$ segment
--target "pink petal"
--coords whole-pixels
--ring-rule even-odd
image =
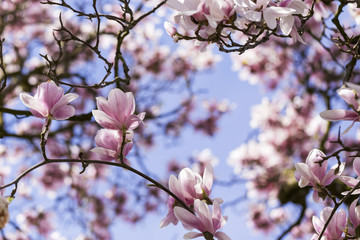
[[[359,180],[349,176],[340,176],[339,179],[340,180],[347,185],[353,188],[354,186],[355,188],[356,184],[358,184]]]
[[[108,129],[120,129],[123,127],[121,126],[120,126],[118,121],[105,113],[105,112],[98,110],[92,110],[92,113],[94,117],[96,122],[101,126]]]
[[[207,164],[204,171],[203,178],[203,184],[205,187],[205,192],[208,196],[210,194],[212,185],[213,183],[213,168],[211,164]]]
[[[101,160],[111,161],[115,159],[117,159],[116,152],[112,150],[101,147],[97,147],[92,149],[91,150],[91,151],[97,154]]]
[[[49,114],[47,110],[44,105],[35,98],[26,93],[20,93],[20,98],[24,105],[31,109],[34,116],[37,117],[46,118],[48,115]]]
[[[45,106],[49,109],[51,109],[60,99],[64,94],[64,92],[62,88],[57,86],[54,81],[49,81],[43,83],[38,86],[37,91],[34,97],[37,98],[44,103]]]
[[[291,31],[294,24],[295,18],[291,15],[288,16],[280,18],[280,28],[284,35],[289,35]]]
[[[228,235],[223,232],[219,231],[220,232],[216,232],[214,236],[219,240],[231,240],[231,239]]]
[[[340,97],[346,101],[346,103],[352,106],[353,106],[354,109],[357,110],[359,106],[359,104],[356,99],[357,96],[356,95],[353,89],[349,88],[342,88],[337,91],[337,92]]]
[[[312,220],[313,226],[315,230],[318,234],[320,234],[324,226],[324,224],[317,216],[313,216]]]
[[[108,101],[111,113],[107,113],[123,124],[125,123],[125,118],[130,115],[127,113],[128,105],[127,98],[124,92],[117,88],[113,88],[109,93],[108,97]]]
[[[309,166],[304,163],[296,163],[295,166],[296,170],[308,181],[314,186],[316,186],[316,183],[320,183],[320,181],[311,171],[309,167]]]
[[[251,10],[244,13],[245,18],[246,18],[251,21],[258,22],[262,21],[261,20],[261,13],[257,11]]]
[[[211,212],[209,208],[205,202],[198,199],[196,199],[194,203],[194,209],[200,220],[202,224],[197,227],[198,230],[202,232],[208,231],[209,232],[213,234],[214,234],[215,230],[214,229],[212,220],[212,216]]]
[[[321,118],[330,121],[348,120],[355,121],[353,120],[359,121],[359,114],[353,111],[340,109],[336,109],[332,110],[327,110],[320,113]]]
[[[56,118],[54,119],[61,120],[68,118],[68,117],[60,119],[58,118],[62,118],[60,116],[65,116],[66,114],[64,115],[64,111],[66,111],[65,109],[61,110],[60,109],[67,105],[69,103],[79,97],[77,96],[79,95],[72,93],[68,93],[60,98],[51,109],[50,114]],[[72,112],[72,115],[68,116],[70,117],[74,115],[75,111],[69,110],[69,108],[66,109],[70,111],[69,114]],[[59,111],[63,113],[58,113]],[[59,117],[56,117],[54,116],[58,116]]]
[[[67,105],[65,105],[60,108],[58,108],[56,112],[53,115],[54,119],[59,120],[64,120],[69,118],[75,114],[75,108],[73,106]]]
[[[359,96],[360,93],[360,85],[349,82],[346,82],[345,85],[355,90]]]
[[[128,117],[125,123],[125,128],[128,129],[134,129],[136,128],[141,124],[142,120],[136,115],[132,115]]]
[[[339,167],[338,172],[339,173],[335,174],[335,171],[338,167],[338,165],[335,165],[330,169],[322,180],[321,182],[322,186],[326,186],[332,183],[332,181],[340,175],[341,175],[345,168],[345,163],[341,163]]]
[[[188,227],[194,228],[198,228],[199,224],[199,220],[195,215],[191,213],[187,210],[183,208],[179,207],[175,206],[177,207],[174,207],[174,213],[176,217],[180,222]]]
[[[203,237],[203,234],[202,233],[192,232],[188,232],[190,233],[186,233],[183,237],[185,239],[193,239],[199,237]]]
[[[181,186],[179,181],[178,180],[175,176],[171,175],[169,179],[169,188],[171,192],[172,192],[182,200],[184,201],[185,199],[184,192]]]
[[[306,15],[307,13],[307,7],[305,3],[301,1],[293,0],[295,1],[291,1],[291,3],[286,7],[288,7],[296,10],[297,11],[292,14],[297,14]]]

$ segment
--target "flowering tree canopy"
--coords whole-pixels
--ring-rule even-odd
[[[0,233],[3,239],[120,239],[115,227],[119,222],[137,224],[159,214],[161,220],[153,225],[157,227],[184,231],[183,239],[202,238],[206,240],[240,239],[243,233],[227,231],[227,223],[243,225],[244,213],[249,228],[267,239],[360,239],[360,155],[358,123],[360,119],[360,0],[162,0],[78,0],[3,0],[0,6]],[[250,126],[253,130],[244,141],[237,137],[238,132],[247,128],[236,119],[236,124],[222,124],[239,110],[231,101],[206,94],[207,83],[200,81],[203,73],[221,71],[221,79],[216,79],[216,91],[238,91],[228,79],[234,71],[240,80],[257,85],[264,95],[260,103],[251,107]],[[161,154],[161,159],[150,159],[151,151],[173,150],[170,145],[179,146],[190,130],[188,161]],[[233,135],[214,147],[195,151],[192,145],[198,136],[209,141],[218,138],[223,128],[228,128]],[[225,158],[213,155],[219,149],[229,149]],[[246,207],[247,212],[230,211],[241,205]],[[249,105],[237,92],[237,103]],[[225,178],[221,173],[225,168],[229,172]]]

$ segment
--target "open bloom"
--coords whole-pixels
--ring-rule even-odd
[[[197,173],[188,168],[182,169],[179,174],[178,179],[175,176],[171,175],[169,179],[169,189],[182,200],[189,205],[193,203],[195,199],[206,199],[210,194],[213,181],[213,169],[211,165],[207,164],[204,171],[203,178]]]
[[[64,95],[64,90],[60,87],[56,85],[54,81],[48,81],[39,85],[37,89],[36,94],[32,96],[26,93],[21,93],[20,98],[24,105],[30,108],[31,113],[36,117],[41,118],[53,119],[60,120],[64,120],[74,115],[76,109],[72,106],[68,105],[71,101],[75,100],[79,95],[73,93],[69,93]]]
[[[328,110],[321,112],[320,115],[323,119],[330,121],[349,120],[354,122],[343,132],[345,133],[351,128],[356,121],[360,121],[360,117],[359,112],[360,110],[359,105],[360,107],[359,102],[360,86],[355,84],[349,83],[345,84],[349,87],[344,87],[340,88],[337,92],[338,94],[353,110],[336,109]]]
[[[95,143],[98,146],[90,151],[94,152],[98,154],[100,159],[105,160],[115,160],[119,159],[121,152],[121,146],[123,141],[122,132],[117,130],[105,129],[100,129],[95,137]],[[133,144],[131,140],[133,136],[133,131],[127,131],[126,137],[125,144],[123,148],[122,156],[125,158],[132,148]]]
[[[196,172],[188,168],[185,168],[180,171],[178,178],[173,175],[170,176],[169,181],[169,189],[185,203],[189,206],[193,204],[195,199],[200,199],[211,200],[207,198],[210,196],[213,179],[213,169],[211,164],[207,164],[202,177]],[[169,196],[167,204],[168,210],[167,216],[160,222],[160,227],[164,227],[172,223],[176,225],[178,221],[174,214],[174,207],[178,204],[173,197]]]
[[[123,130],[123,128],[131,130],[137,128],[145,117],[145,111],[137,115],[134,114],[135,110],[135,102],[133,94],[129,92],[125,93],[116,87],[115,89],[110,90],[107,101],[104,97],[98,97],[96,98],[98,110],[93,110],[92,112],[95,119],[101,126],[108,129],[112,129]]]
[[[318,202],[319,198],[318,192],[323,190],[321,188],[331,184],[334,179],[343,172],[345,165],[343,162],[340,166],[335,164],[327,173],[327,161],[323,161],[320,165],[319,161],[323,160],[323,158],[327,156],[321,151],[317,149],[313,149],[309,153],[305,163],[296,163],[295,166],[297,171],[296,174],[300,175],[299,184],[298,182],[300,188],[311,185],[314,189],[313,197],[314,201]]]
[[[220,240],[231,240],[229,236],[222,232],[217,230],[221,228],[225,225],[227,218],[221,215],[221,209],[219,204],[217,200],[214,200],[213,205],[213,212],[212,214],[207,204],[203,201],[196,199],[194,203],[194,209],[196,216],[185,209],[180,207],[174,207],[174,213],[177,219],[183,224],[185,228],[190,229],[194,228],[200,231],[201,233],[194,232],[190,232],[184,235],[184,239],[192,239],[198,237],[205,236],[211,236],[215,237]]]
[[[346,213],[344,209],[340,209],[339,211],[335,212],[335,213],[332,217],[323,235],[324,239],[342,239],[342,237],[341,237],[344,232],[346,227],[347,219]],[[333,208],[329,207],[325,207],[321,212],[320,217],[314,216],[312,220],[314,228],[318,234],[314,234],[311,239],[314,240],[318,239],[319,235],[323,229],[325,224],[329,218]]]

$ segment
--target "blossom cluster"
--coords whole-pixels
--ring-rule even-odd
[[[295,174],[300,188],[311,186],[313,190],[313,200],[318,203],[320,199],[326,200],[330,195],[330,191],[327,187],[336,179],[344,183],[351,191],[346,191],[342,192],[343,195],[358,194],[360,193],[359,189],[355,189],[359,183],[360,169],[360,159],[356,156],[353,161],[353,172],[357,174],[357,179],[344,172],[346,163],[339,162],[328,170],[328,157],[321,151],[317,149],[313,149],[309,154],[305,163],[295,163],[296,170]],[[355,238],[360,238],[360,233],[358,228],[360,221],[358,199],[353,200],[348,209],[348,218],[345,209],[341,209],[336,211],[331,207],[327,206],[321,211],[320,218],[314,215],[312,220],[314,228],[316,232],[311,239],[332,239]],[[360,86],[352,83],[348,83],[337,91],[338,95],[344,100],[352,110],[334,109],[324,111],[319,114],[324,119],[330,121],[350,120],[352,123],[343,133],[348,132],[355,122],[359,121],[359,96]]]
[[[268,0],[257,1],[241,0],[200,1],[200,0],[195,1],[189,0],[182,1],[176,0],[170,0],[166,2],[168,6],[176,11],[174,18],[174,22],[181,28],[178,31],[170,22],[165,22],[164,26],[169,35],[173,37],[175,41],[180,37],[182,32],[186,35],[193,36],[197,35],[201,39],[195,38],[195,45],[201,46],[204,51],[208,43],[202,39],[211,39],[212,36],[217,35],[226,36],[228,32],[233,32],[232,26],[236,26],[236,29],[244,32],[250,28],[247,27],[253,23],[261,25],[265,23],[268,29],[276,31],[278,25],[285,36],[290,35],[295,41],[299,41],[305,43],[297,31],[295,23],[299,15],[306,16],[308,12],[307,6],[303,1],[295,0],[290,0],[277,2]]]
[[[160,222],[160,227],[168,226],[171,223],[175,225],[180,221],[183,225],[185,229],[197,229],[201,233],[194,232],[190,232],[184,235],[184,239],[190,239],[202,236],[206,239],[212,239],[215,237],[220,240],[231,240],[224,232],[217,231],[225,225],[227,218],[222,216],[221,211],[220,204],[223,200],[217,199],[210,200],[211,189],[213,182],[213,167],[209,162],[205,168],[202,176],[197,172],[189,168],[185,168],[180,171],[178,178],[173,175],[170,176],[169,181],[169,189],[189,208],[185,209],[183,205],[171,196],[169,196],[167,204],[168,210],[167,216]],[[212,205],[212,213],[208,205]],[[193,212],[189,211],[190,208]]]
[[[116,88],[109,91],[108,100],[103,97],[96,97],[98,109],[92,111],[95,121],[104,128],[98,131],[95,137],[96,148],[92,149],[93,152],[97,153],[102,160],[120,160],[128,154],[132,148],[133,130],[139,126],[145,117],[145,113],[143,112],[137,115],[134,114],[135,110],[135,102],[134,97],[131,92],[125,93]],[[26,93],[21,93],[20,98],[24,105],[30,108],[31,112],[35,117],[42,118],[60,120],[64,120],[69,118],[75,114],[75,108],[67,104],[76,99],[79,95],[72,93],[68,93],[64,95],[64,90],[56,85],[52,80],[39,85],[36,94],[32,96]]]

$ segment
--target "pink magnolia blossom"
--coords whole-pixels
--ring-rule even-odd
[[[108,129],[101,129],[96,133],[95,140],[97,147],[92,149],[91,151],[97,153],[100,159],[105,160],[110,160],[108,161],[115,160],[119,159],[121,151],[121,147],[123,140],[121,131]],[[133,144],[131,140],[133,136],[133,131],[127,131],[125,143],[122,154],[125,158],[128,154],[132,148]]]
[[[353,226],[348,228],[348,232],[352,235],[355,236],[357,231],[356,230],[360,225],[360,206],[357,205],[358,199],[355,199],[351,204],[349,208],[349,218],[350,222],[352,225]]]
[[[328,110],[321,112],[320,115],[323,119],[330,121],[348,120],[353,122],[344,132],[343,134],[347,132],[353,125],[356,121],[360,121],[359,113],[358,113],[360,109],[359,106],[359,100],[360,86],[355,84],[349,83],[345,84],[349,87],[344,87],[340,88],[337,92],[338,94],[353,110],[336,109]]]
[[[36,117],[41,118],[53,119],[60,120],[64,120],[74,115],[75,113],[75,108],[67,104],[74,100],[79,96],[73,93],[69,93],[64,95],[64,90],[60,87],[56,85],[54,81],[48,81],[39,85],[37,89],[36,94],[32,96],[26,93],[21,93],[20,98],[24,105],[30,108],[31,113]]]
[[[196,199],[194,202],[194,207],[195,215],[183,208],[179,207],[174,207],[174,213],[177,219],[183,224],[186,229],[198,229],[201,233],[194,232],[190,232],[184,235],[184,239],[191,239],[203,236],[207,239],[209,239],[205,236],[211,236],[215,237],[220,240],[231,240],[231,238],[224,233],[219,231],[218,230],[224,226],[226,222],[227,218],[221,215],[221,209],[219,204],[217,200],[214,200],[213,205],[213,212],[212,214],[207,204],[203,201]]]
[[[299,176],[300,174],[299,181],[299,187],[312,186],[314,189],[313,199],[317,202],[319,201],[319,191],[322,192],[321,188],[331,184],[331,182],[343,172],[345,165],[343,162],[340,166],[335,164],[327,173],[327,166],[328,164],[326,160],[320,164],[318,162],[322,160],[326,155],[321,151],[317,149],[313,149],[309,153],[305,163],[295,163],[296,171],[296,175]]]
[[[178,179],[173,175],[170,176],[169,181],[169,189],[182,200],[187,204],[192,204],[195,199],[206,199],[210,194],[213,181],[213,169],[211,165],[207,164],[204,171],[203,178],[196,172],[188,168],[181,170],[179,174]]]
[[[326,239],[330,240],[334,239],[338,240],[339,239],[343,239],[342,235],[344,232],[346,227],[347,219],[346,213],[344,209],[340,209],[339,211],[335,212],[321,239]],[[326,222],[329,218],[333,208],[329,207],[326,207],[321,211],[320,218],[316,216],[313,217],[313,224],[315,231],[316,229],[317,234],[314,234],[311,239],[313,240],[317,240],[319,236],[319,235],[322,231]]]
[[[360,158],[355,158],[353,162],[353,169],[355,173],[356,173],[358,177],[356,178],[348,176],[340,176],[339,179],[347,185],[353,188],[357,185],[360,180]],[[356,189],[352,194],[360,194],[360,189]],[[347,195],[348,191],[346,191],[341,194]]]
[[[207,164],[202,177],[196,172],[188,168],[185,168],[180,171],[178,178],[173,175],[170,176],[169,181],[169,187],[170,191],[180,198],[184,203],[190,206],[194,203],[195,199],[201,199],[209,200],[208,198],[210,194],[213,181],[213,169],[211,164]],[[168,211],[167,216],[160,222],[160,227],[164,227],[172,223],[176,225],[178,221],[174,214],[174,208],[177,203],[173,197],[169,196],[167,203]]]
[[[132,130],[138,127],[143,120],[145,116],[145,111],[137,115],[134,114],[135,110],[135,102],[133,94],[129,92],[125,93],[116,87],[115,89],[110,90],[107,101],[104,97],[96,97],[98,110],[93,110],[92,112],[95,119],[101,126],[108,129],[112,129],[123,130],[123,128],[127,129]]]

